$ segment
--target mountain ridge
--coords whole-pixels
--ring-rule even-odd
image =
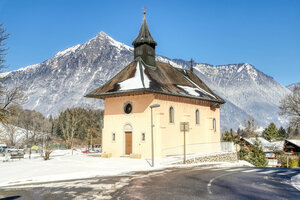
[[[57,115],[59,112],[68,107],[77,106],[97,108],[103,108],[103,101],[96,99],[84,98],[84,95],[103,84],[129,64],[133,59],[133,48],[115,40],[102,31],[98,34],[83,44],[76,45],[58,52],[51,58],[41,63],[25,67],[10,72],[2,73],[1,76],[6,77],[5,84],[9,87],[16,85],[22,85],[28,100],[23,108],[34,109],[41,112],[45,115]],[[278,107],[280,99],[290,92],[290,91],[279,83],[250,64],[244,63],[221,65],[216,66],[203,63],[195,63],[194,67],[194,71],[199,78],[203,81],[217,94],[226,100],[226,103],[221,111],[222,123],[222,129],[236,128],[243,124],[243,120],[250,117],[256,118],[260,126],[264,126],[272,120],[279,125],[283,125],[287,122],[278,115]],[[176,67],[190,69],[189,62],[182,59],[170,59],[166,57],[157,55],[156,60],[162,62],[167,62]]]

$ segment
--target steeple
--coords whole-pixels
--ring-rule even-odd
[[[134,59],[140,58],[148,65],[152,66],[156,66],[155,63],[155,47],[157,44],[152,37],[148,28],[148,27],[145,15],[146,15],[145,9],[144,11],[144,16],[141,28],[140,29],[139,33],[135,40],[134,40],[132,44],[134,47]]]

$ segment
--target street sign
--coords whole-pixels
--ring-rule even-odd
[[[189,130],[189,122],[180,122],[180,131],[183,132],[185,131],[186,132],[190,131]]]
[[[269,158],[275,158],[275,154],[273,153],[266,153],[266,156],[264,157]]]
[[[186,135],[185,137],[187,131],[188,132],[189,130],[189,122],[180,122],[180,131],[184,133],[183,135],[184,137],[184,164],[186,164]]]

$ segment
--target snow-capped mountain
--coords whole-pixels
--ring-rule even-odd
[[[295,87],[299,87],[300,89],[300,83],[293,83],[295,84],[291,84],[287,86],[288,89],[292,91],[293,91]]]
[[[41,112],[46,115],[56,115],[67,107],[78,106],[98,108],[103,108],[103,101],[95,99],[84,98],[85,94],[106,82],[133,60],[133,48],[116,41],[102,31],[96,36],[83,44],[74,46],[62,51],[58,52],[54,57],[39,64],[33,65],[13,71],[0,74],[1,77],[6,77],[5,84],[10,87],[14,85],[18,85],[23,87],[25,95],[29,98],[23,108],[32,109]],[[291,93],[288,89],[247,63],[218,66],[213,66],[208,64],[198,63],[194,67],[194,71],[209,87],[226,100],[226,104],[222,106],[221,117],[222,121],[221,123],[222,129],[236,128],[240,125],[242,125],[244,120],[251,116],[255,118],[259,125],[265,126],[272,121],[279,125],[287,122],[278,116],[278,108],[279,102],[285,95]],[[157,60],[164,62],[168,62],[175,67],[189,68],[189,62],[178,59],[171,59],[157,55]]]

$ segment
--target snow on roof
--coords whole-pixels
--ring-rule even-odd
[[[144,91],[160,93],[173,95],[180,96],[189,97],[211,101],[220,103],[224,103],[224,100],[217,96],[214,92],[210,90],[206,84],[196,75],[192,71],[176,68],[171,65],[166,63],[157,62],[155,67],[146,65],[142,60],[135,60],[126,67],[118,74],[102,86],[97,89],[86,95],[86,97],[104,98],[108,95],[112,95],[129,92],[140,91],[144,90]]]
[[[257,138],[261,145],[263,150],[263,152],[270,152],[279,151],[283,151],[284,145],[284,141],[282,140],[283,141],[278,141],[270,142],[262,137],[259,137]],[[256,137],[253,137],[249,138],[242,138],[246,141],[252,145],[254,145],[254,143],[256,139]]]
[[[279,151],[283,151],[284,147],[284,141],[282,140],[283,141],[278,141],[270,142],[265,148],[265,152],[270,152]]]
[[[206,91],[201,88],[195,83],[187,76],[185,76],[186,79],[193,84],[196,88],[197,89],[193,88],[196,93],[197,91],[197,94],[193,96],[197,96],[202,93],[204,93],[212,97],[213,98],[217,98],[215,96]],[[186,72],[184,69],[185,73],[186,75]]]
[[[130,90],[144,88],[149,88],[150,84],[150,80],[148,76],[145,73],[145,68],[142,62],[139,61],[137,64],[136,71],[133,77],[119,83],[120,87],[120,90]]]
[[[262,144],[260,145],[269,145],[267,144],[271,143],[262,137],[257,137],[258,141]],[[255,141],[256,141],[256,137],[253,137],[249,138],[243,138],[243,139],[252,145],[254,145]]]
[[[299,147],[300,147],[300,140],[294,139],[288,139],[290,140],[285,140],[287,141]]]

